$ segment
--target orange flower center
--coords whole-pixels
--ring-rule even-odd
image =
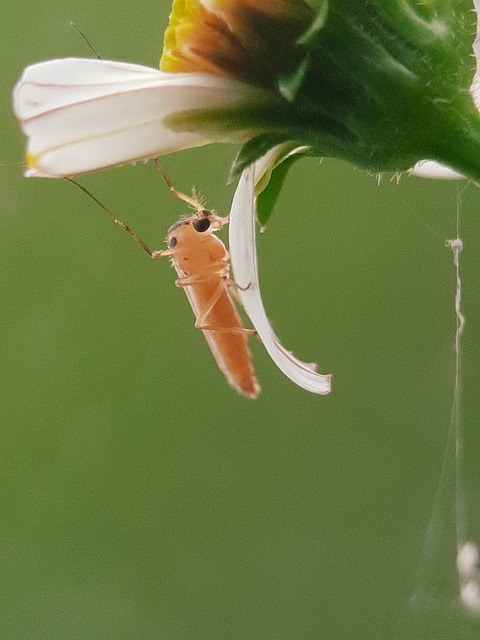
[[[298,38],[309,26],[313,16],[310,7],[302,0],[174,0],[168,28],[165,33],[163,53],[160,63],[160,70],[170,73],[191,72],[205,72],[236,77],[257,84],[270,86],[280,74],[288,72],[292,63],[291,54]]]

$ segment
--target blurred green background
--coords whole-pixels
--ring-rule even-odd
[[[8,639],[311,640],[480,637],[477,623],[455,606],[456,586],[453,569],[456,524],[479,538],[480,294],[480,195],[476,186],[403,177],[398,185],[387,176],[378,186],[375,177],[336,161],[302,161],[293,168],[266,233],[259,238],[261,281],[270,318],[283,343],[302,359],[318,361],[320,372],[334,372],[334,389],[329,397],[315,397],[295,387],[274,366],[259,343],[251,341],[262,395],[253,403],[231,391],[215,364],[167,261],[152,262],[85,197],[66,182],[22,178],[23,137],[11,113],[10,92],[25,65],[48,58],[91,55],[69,24],[74,21],[104,57],[156,66],[169,10],[168,1],[113,5],[105,0],[30,2],[22,0],[4,9],[1,140],[0,237],[1,246],[0,437],[0,637]],[[151,164],[115,169],[81,179],[85,185],[154,248],[162,248],[166,229],[184,212]],[[441,486],[441,510],[430,521],[448,437],[454,380],[454,268],[444,239],[454,237],[457,205],[461,198],[463,303],[467,321],[464,343],[462,414],[466,508],[458,521],[451,510],[456,478],[448,472]],[[234,188],[224,186],[235,148],[216,146],[177,154],[164,161],[175,186],[187,192],[194,184],[217,211],[227,213]],[[429,522],[438,546],[422,551]]]

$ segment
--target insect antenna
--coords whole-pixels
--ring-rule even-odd
[[[103,59],[102,57],[93,46],[84,33],[77,27],[73,21],[69,24],[78,34],[83,40],[87,46],[91,51],[97,59],[101,60]]]

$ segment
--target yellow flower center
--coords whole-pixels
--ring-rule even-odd
[[[160,69],[165,72],[174,73],[200,70],[191,67],[188,63],[188,57],[189,44],[195,35],[195,31],[201,23],[204,16],[200,13],[205,13],[201,5],[199,0],[174,0],[169,21],[169,25],[165,32],[163,53],[160,62]]]
[[[33,154],[29,152],[29,153],[26,154],[25,160],[25,164],[28,169],[33,169],[37,168],[37,157]]]

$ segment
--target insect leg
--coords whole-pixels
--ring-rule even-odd
[[[198,325],[198,323],[195,323],[195,327],[204,331],[213,331],[221,333],[226,333],[238,335],[246,335],[257,336],[257,332],[253,329],[249,329],[242,327],[224,327],[212,325]]]
[[[182,192],[179,191],[175,188],[170,180],[158,158],[154,158],[154,162],[157,167],[162,175],[164,180],[172,194],[189,205],[193,209],[198,212],[203,209],[200,202],[195,198],[188,196]]]
[[[197,318],[194,326],[204,331],[214,331],[233,334],[256,335],[257,332],[253,329],[247,329],[243,327],[224,327],[220,325],[206,324],[205,321],[214,308],[223,292],[224,292],[223,288],[225,285],[225,280],[221,280],[217,288],[211,298],[207,306],[202,311]]]
[[[183,288],[186,287],[193,286],[208,279],[217,278],[222,282],[229,282],[228,278],[225,277],[228,271],[223,261],[213,262],[208,268],[203,269],[200,273],[192,275],[188,275],[180,277],[175,282],[176,286]],[[174,255],[175,251],[174,249],[171,254]]]
[[[178,278],[175,282],[176,286],[181,288],[193,286],[198,283],[204,281],[207,277],[208,276],[191,275],[189,276],[185,276]]]
[[[151,250],[142,239],[137,236],[128,226],[120,220],[101,202],[85,187],[71,178],[65,178],[65,180],[76,186],[104,211],[112,221],[124,231],[152,258],[157,258],[174,255],[172,250]]]
[[[238,293],[239,289],[241,291],[245,291],[249,289],[251,287],[251,283],[249,283],[246,287],[242,287],[239,285],[234,281],[230,279],[226,279],[226,284],[235,300],[238,304],[242,305],[242,302]]]
[[[247,291],[252,285],[251,281],[247,286],[243,287],[238,284],[233,280],[229,279],[226,281],[227,287],[228,285],[233,293],[237,294],[238,290],[243,291]]]

